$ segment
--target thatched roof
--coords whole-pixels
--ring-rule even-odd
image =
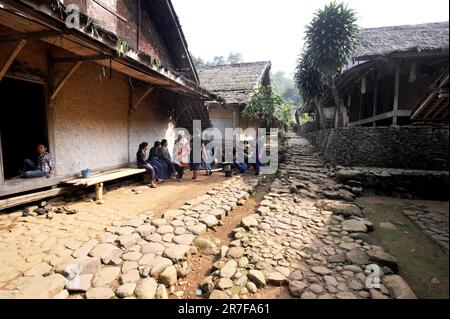
[[[231,104],[233,103],[244,104],[248,102],[250,91],[262,84],[264,77],[270,70],[271,66],[271,62],[264,61],[266,62],[243,63],[199,68],[198,71],[201,86],[211,92],[225,99],[227,103]]]
[[[356,56],[356,60],[366,60],[381,56],[387,56],[396,53],[416,52],[425,51],[448,51],[449,45],[449,21],[445,22],[412,25],[395,26],[376,28],[368,28],[362,30],[362,44]]]

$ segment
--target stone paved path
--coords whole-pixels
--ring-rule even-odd
[[[203,281],[199,288],[211,298],[251,298],[267,285],[277,286],[287,285],[292,296],[305,299],[314,298],[415,298],[414,294],[404,280],[394,273],[398,270],[396,259],[374,243],[368,233],[373,227],[353,201],[362,191],[360,183],[349,181],[345,186],[332,179],[333,175],[320,160],[306,140],[299,138],[290,138],[285,158],[270,190],[255,213],[242,219],[241,226],[233,230],[233,240],[229,246],[217,247],[218,242],[203,237],[208,228],[219,228],[236,206],[244,204],[259,183],[259,179],[235,177],[210,190],[207,194],[189,201],[178,209],[165,212],[159,219],[150,214],[98,216],[94,213],[70,216],[58,215],[51,220],[41,218],[21,219],[13,230],[3,229],[0,235],[0,298],[86,298],[90,299],[131,298],[165,299],[183,297],[183,291],[176,291],[177,282],[197,269],[191,269],[189,262],[191,254],[215,255],[219,260],[213,265],[212,274]],[[371,279],[375,270],[381,283]]]
[[[239,177],[235,177],[210,190],[207,194],[189,201],[178,209],[165,212],[161,218],[155,219],[151,213],[125,217],[112,214],[107,218],[102,214],[55,215],[51,220],[45,217],[19,218],[12,229],[3,229],[0,236],[0,298],[80,298],[97,299],[120,298],[168,298],[178,279],[184,277],[190,270],[188,260],[189,255],[197,253],[197,249],[193,244],[195,237],[202,234],[209,228],[219,226],[222,218],[231,213],[236,206],[244,204],[258,183],[258,179],[245,180]]]
[[[449,212],[435,211],[425,211],[417,209],[407,209],[402,212],[407,216],[420,228],[435,242],[445,250],[448,255],[449,251]]]
[[[211,276],[207,277],[201,285],[202,290],[210,294],[210,298],[248,298],[267,285],[275,286],[288,285],[291,295],[303,299],[360,299],[415,298],[414,294],[402,278],[394,274],[398,270],[396,259],[374,243],[367,233],[373,226],[371,222],[362,218],[362,211],[351,202],[361,190],[359,184],[341,185],[333,181],[330,173],[305,139],[291,137],[284,162],[280,167],[279,177],[273,182],[271,192],[266,196],[255,214],[242,219],[241,226],[233,230],[234,241],[228,246],[221,248],[220,260],[214,264]],[[379,283],[371,280],[374,270],[379,272]]]

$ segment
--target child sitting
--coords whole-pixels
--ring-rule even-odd
[[[22,177],[27,178],[33,178],[44,177],[49,178],[53,175],[54,171],[54,164],[51,155],[47,151],[47,147],[40,143],[37,147],[37,151],[39,155],[36,163],[28,159],[24,160],[24,167]]]

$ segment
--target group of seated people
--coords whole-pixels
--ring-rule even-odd
[[[214,156],[212,151],[208,151],[206,146],[210,141],[201,141],[200,156],[194,156],[193,138],[188,142],[181,134],[176,138],[173,159],[168,148],[168,141],[165,139],[160,142],[155,142],[153,147],[149,151],[149,145],[146,141],[139,145],[139,149],[136,155],[137,163],[138,167],[146,170],[150,177],[150,187],[155,188],[157,184],[175,178],[179,183],[183,179],[185,168],[189,167],[193,174],[192,180],[198,181],[198,173],[201,167],[205,169],[207,177],[212,175],[211,163]],[[54,163],[52,158],[45,145],[41,144],[37,146],[38,157],[36,163],[26,158],[20,177],[25,178],[29,178],[44,177],[49,178],[53,176],[54,172]],[[253,166],[256,176],[260,174],[261,165],[258,154],[258,146],[256,145],[255,152],[251,151],[248,141],[244,141],[243,151],[244,157],[243,161],[238,161],[236,148],[233,149],[233,162],[235,171],[244,174]]]
[[[168,149],[168,141],[165,139],[160,142],[155,142],[153,147],[148,151],[149,145],[146,141],[139,145],[139,149],[136,156],[138,167],[146,170],[151,178],[150,187],[155,188],[157,183],[162,183],[169,179],[175,178],[179,183],[183,179],[185,167],[189,167],[193,174],[193,180],[198,182],[198,173],[201,167],[204,167],[208,176],[212,175],[211,167],[205,145],[205,141],[201,143],[201,161],[197,162],[195,161],[193,141],[188,142],[183,136],[179,135],[176,141],[172,158]]]

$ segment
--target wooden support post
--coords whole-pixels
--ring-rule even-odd
[[[378,102],[379,82],[379,73],[378,73],[375,80],[374,93],[373,110],[373,116],[374,118],[377,114]],[[377,125],[375,121],[373,123],[373,127],[376,127]]]
[[[1,81],[12,64],[23,48],[27,42],[28,41],[23,39],[23,40],[18,41],[9,52],[8,52],[4,61],[0,61],[0,81]]]
[[[56,84],[52,91],[50,98],[50,100],[54,100],[65,84],[73,75],[78,69],[81,65],[82,63],[83,62],[79,61],[74,64],[62,78],[59,82],[60,83]]]
[[[104,203],[103,196],[103,189],[104,185],[103,183],[100,183],[96,184],[96,200],[97,204],[102,204]]]
[[[146,88],[142,95],[137,99],[136,98],[136,102],[133,101],[132,110],[136,111],[138,106],[142,103],[145,99],[154,89],[154,87],[150,87]]]
[[[401,62],[402,61],[398,60],[396,61],[395,84],[395,89],[394,102],[393,109],[394,113],[393,122],[393,126],[397,126],[398,118],[396,114],[399,108],[399,96],[400,80]]]

